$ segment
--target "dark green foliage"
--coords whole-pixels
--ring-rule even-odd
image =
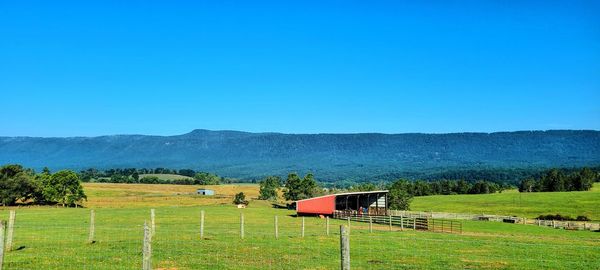
[[[65,206],[71,206],[76,204],[87,198],[83,190],[79,177],[75,172],[67,170],[60,171],[52,175],[46,167],[41,174],[35,175],[33,171],[24,169],[19,165],[6,165],[0,168],[0,202],[4,205],[13,205],[19,202],[24,203],[47,204],[59,203]]]
[[[277,200],[277,191],[281,186],[281,178],[277,176],[269,176],[259,182],[260,187],[259,194],[259,199],[264,200]]]
[[[289,201],[295,201],[300,199],[302,190],[302,181],[298,175],[299,174],[293,173],[289,173],[285,185],[284,194],[284,198]]]
[[[19,165],[7,165],[0,168],[0,203],[3,205],[14,205],[18,200],[23,202],[30,199],[33,199],[38,191],[38,186],[34,181],[32,172],[24,169]]]
[[[398,180],[392,184],[389,188],[388,201],[389,199],[389,208],[396,210],[410,210],[410,203],[412,200],[412,194],[407,191],[411,190],[411,183],[406,180]]]
[[[374,191],[378,189],[379,189],[375,184],[371,183],[360,183],[362,184],[357,184],[350,187],[349,191],[353,192],[364,191]]]
[[[199,172],[194,175],[194,178],[195,182],[193,183],[196,183],[200,185],[219,185],[221,182],[221,177],[217,176],[217,175],[205,172]]]
[[[555,215],[548,214],[550,215],[541,215],[537,217],[537,219],[546,220],[551,220],[570,221],[590,221],[590,219],[586,216],[580,215],[576,217],[578,218],[573,218],[569,216],[557,214]]]
[[[582,169],[570,172],[566,172],[563,170],[554,168],[547,171],[537,178],[530,178],[522,180],[519,186],[519,192],[550,192],[573,191],[585,191],[590,190],[594,182],[598,180],[598,174],[589,168],[582,168]]]
[[[180,169],[178,172],[179,176],[180,175],[191,177],[195,177],[193,176],[197,173],[193,170],[189,169]]]
[[[309,173],[302,179],[295,173],[289,173],[285,184],[284,195],[284,199],[294,201],[314,197],[318,191],[318,186],[313,174]]]
[[[235,204],[241,204],[248,205],[249,203],[246,199],[245,193],[241,192],[235,195],[233,202]]]

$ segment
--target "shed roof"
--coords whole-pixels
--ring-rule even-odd
[[[357,195],[368,194],[385,193],[389,193],[389,190],[381,190],[377,191],[368,191],[350,192],[344,193],[332,194],[316,197],[301,200],[295,201],[297,202],[301,202],[303,201],[316,199],[329,197],[334,196],[338,196]]]

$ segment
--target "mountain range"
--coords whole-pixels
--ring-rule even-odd
[[[600,131],[577,130],[523,131],[514,132],[427,134],[414,133],[398,134],[363,133],[357,134],[294,134],[196,130],[186,134],[173,136],[121,135],[86,137],[45,138],[37,137],[0,137],[0,164],[15,163],[38,169],[46,166],[54,170],[66,168],[78,170],[92,167],[100,169],[133,167],[138,168],[186,168],[211,172],[224,176],[245,179],[255,179],[268,175],[283,175],[293,171],[301,173],[312,172],[321,181],[335,181],[350,179],[359,181],[389,175],[416,175],[420,173],[459,169],[512,168],[533,168],[595,166],[600,165]]]

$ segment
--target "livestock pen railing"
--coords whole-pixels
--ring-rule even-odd
[[[426,217],[395,215],[380,215],[376,216],[363,214],[356,214],[356,212],[339,210],[338,211],[334,211],[333,218],[350,221],[363,222],[388,225],[391,229],[392,226],[399,227],[402,229],[425,230],[438,232],[457,233],[462,233],[462,223],[457,221],[450,220],[434,219]]]
[[[589,221],[575,221],[553,220],[532,219],[523,217],[499,215],[483,214],[454,213],[440,212],[408,211],[397,210],[388,210],[388,214],[394,216],[403,216],[409,218],[425,218],[447,220],[466,220],[489,221],[510,223],[551,227],[572,230],[587,230],[596,231],[600,230],[600,223]]]

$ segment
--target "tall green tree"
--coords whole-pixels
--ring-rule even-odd
[[[259,182],[260,187],[259,194],[259,199],[264,200],[277,200],[278,197],[277,192],[278,188],[280,188],[281,184],[281,178],[277,176],[269,176]]]
[[[13,205],[19,201],[24,202],[35,197],[36,197],[37,187],[33,179],[33,171],[24,169],[21,165],[12,164],[0,167],[0,203],[3,205]]]
[[[292,201],[299,200],[301,196],[302,192],[302,181],[300,178],[297,173],[289,173],[285,184],[284,195],[284,199]]]
[[[407,191],[411,188],[411,184],[407,180],[401,179],[396,181],[389,187],[388,200],[389,200],[388,204],[390,209],[399,210],[410,210],[410,204],[413,198],[412,194]]]
[[[305,175],[301,182],[301,190],[300,199],[303,199],[310,198],[314,197],[317,192],[317,183],[312,173],[307,173],[309,174]]]
[[[49,201],[60,203],[63,206],[72,205],[88,198],[85,194],[79,178],[75,172],[68,170],[63,170],[51,175],[43,185],[43,193],[45,198]]]

